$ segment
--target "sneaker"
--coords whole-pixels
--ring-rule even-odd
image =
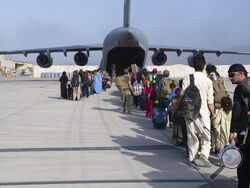
[[[201,155],[200,158],[196,158],[194,159],[194,163],[196,166],[205,167],[211,167],[211,163],[210,162],[205,156]]]

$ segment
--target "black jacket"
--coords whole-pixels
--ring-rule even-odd
[[[233,104],[232,115],[230,133],[236,132],[238,136],[237,136],[239,139],[241,131],[245,131],[247,126],[249,126],[249,124],[247,118],[247,114],[249,107],[248,109],[249,104],[247,95],[243,92],[242,87],[243,86],[239,85],[235,88],[234,95]]]
[[[79,74],[81,78],[81,82],[84,83],[89,82],[88,75],[88,73],[81,70],[80,69]]]

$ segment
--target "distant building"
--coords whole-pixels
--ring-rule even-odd
[[[81,70],[79,69],[86,70],[94,70],[98,68],[98,66],[82,66],[71,65],[73,66],[67,65],[53,65],[49,68],[42,68],[37,65],[34,65],[34,69],[33,74],[35,78],[58,78],[64,70],[71,78],[71,73],[75,70]],[[150,71],[154,70],[152,69],[156,67],[158,71],[162,71],[162,72],[167,69],[170,73],[170,77],[175,78],[180,78],[188,74],[190,74],[194,73],[194,69],[188,66],[189,65],[178,64],[174,64],[176,65],[160,66],[146,66],[146,68]],[[226,77],[229,76],[227,72],[230,66],[231,65],[216,65],[217,69],[217,70],[222,77]],[[246,69],[250,72],[250,65],[244,65]],[[204,74],[206,74],[205,71]]]
[[[3,55],[0,55],[0,70],[2,70],[2,66],[1,62],[3,61]]]
[[[13,61],[13,64],[14,70],[20,72],[24,70],[28,70],[33,72],[34,67],[32,63],[26,62],[17,61]]]
[[[32,72],[33,72],[33,64],[28,62],[23,62],[19,61],[11,60],[4,59],[2,55],[0,57],[0,71],[4,73],[7,73],[13,71],[19,72],[22,73],[20,72],[28,70]]]

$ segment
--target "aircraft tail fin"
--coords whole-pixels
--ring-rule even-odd
[[[123,27],[130,27],[130,0],[124,0],[124,20]]]

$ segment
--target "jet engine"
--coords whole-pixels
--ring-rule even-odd
[[[42,53],[37,57],[37,63],[40,67],[44,68],[48,68],[52,65],[53,61],[53,59],[51,58],[52,57],[46,54]]]
[[[167,60],[167,55],[163,52],[158,51],[154,53],[152,57],[152,61],[154,65],[159,66],[164,65]]]
[[[80,66],[85,66],[86,65],[88,61],[88,57],[86,53],[80,52],[79,52],[75,54],[74,59],[75,63]]]

